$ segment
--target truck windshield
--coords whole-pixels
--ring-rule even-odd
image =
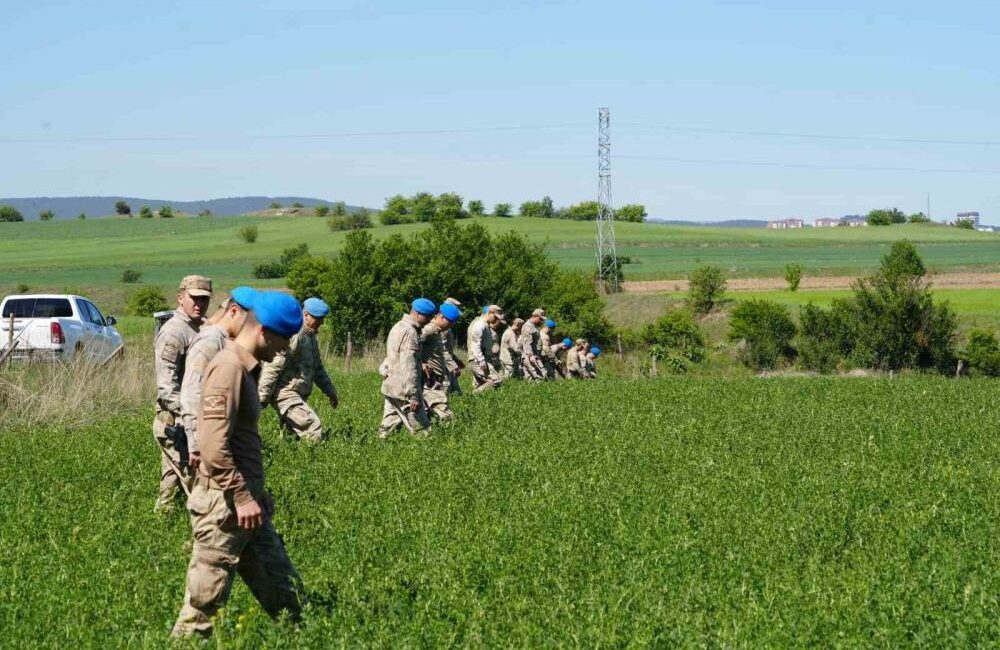
[[[73,313],[69,300],[64,298],[14,298],[8,300],[4,305],[2,312],[2,318],[8,318],[12,315],[16,318],[49,318],[72,317]]]

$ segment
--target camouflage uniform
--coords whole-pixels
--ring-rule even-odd
[[[260,376],[259,397],[262,404],[273,402],[283,426],[299,438],[318,442],[322,439],[323,431],[319,417],[307,402],[314,384],[331,400],[338,398],[335,387],[323,365],[316,332],[304,326],[290,341],[289,348],[285,354],[275,356],[273,361],[264,365]]]
[[[520,377],[521,373],[520,366],[521,361],[518,346],[518,338],[513,327],[508,327],[504,332],[501,338],[499,358],[504,370],[504,376],[508,379],[515,377]]]
[[[583,366],[581,359],[582,352],[576,345],[567,351],[565,363],[566,376],[570,378],[583,378]]]
[[[388,335],[386,345],[386,358],[382,365],[385,370],[385,379],[382,384],[381,391],[384,398],[383,418],[378,433],[380,438],[385,438],[392,434],[403,422],[401,415],[406,417],[410,427],[415,431],[427,429],[430,425],[422,400],[422,374],[420,366],[421,342],[420,344],[421,327],[414,317],[407,314],[393,326]],[[418,405],[416,411],[410,411],[410,401],[416,401]]]
[[[596,371],[595,358],[592,353],[588,352],[583,359],[583,378],[590,379],[596,378]]]
[[[459,383],[459,372],[464,366],[455,353],[455,338],[453,330],[451,329],[439,333],[443,344],[444,355],[448,371],[448,393],[461,394],[461,389]]]
[[[178,308],[170,319],[161,327],[154,340],[154,363],[157,391],[153,429],[154,439],[161,450],[161,468],[158,500],[155,505],[157,510],[170,509],[178,486],[183,482],[189,487],[191,476],[185,468],[180,468],[183,475],[178,477],[167,458],[180,467],[180,455],[173,442],[166,434],[167,428],[182,423],[181,388],[185,370],[187,352],[200,328],[200,321],[193,320],[182,310]]]
[[[554,379],[556,370],[555,367],[555,356],[551,340],[551,330],[547,327],[543,326],[539,331],[539,343],[541,363],[544,370],[544,376],[548,379]]]
[[[569,351],[561,343],[550,346],[554,357],[553,371],[554,370],[553,378],[567,378],[566,363]]]
[[[281,539],[270,522],[265,491],[261,443],[257,427],[261,407],[253,375],[258,360],[232,340],[207,365],[203,385],[203,394],[198,427],[202,459],[188,504],[194,539],[188,570],[184,602],[173,629],[173,635],[211,635],[214,615],[227,603],[235,573],[239,574],[266,612],[275,618],[285,611],[296,621],[301,611],[299,595],[303,591],[300,579],[289,559]],[[265,512],[265,523],[257,529],[248,530],[238,526],[236,507],[256,500]]]
[[[529,319],[524,322],[518,341],[520,350],[522,375],[525,380],[534,381],[539,381],[545,378],[544,368],[541,364],[540,334],[536,325]]]
[[[502,380],[496,370],[493,355],[493,335],[484,315],[473,320],[468,329],[467,347],[469,364],[471,368],[473,379],[474,392],[480,392],[494,388],[500,384]]]
[[[206,367],[218,352],[222,350],[228,337],[224,329],[217,325],[207,325],[202,327],[192,341],[186,356],[184,373],[180,391],[181,417],[184,426],[190,453],[199,453],[197,434],[197,425],[202,393],[202,384]]]
[[[433,320],[423,327],[421,335],[421,360],[423,367],[423,400],[429,410],[441,420],[451,420],[454,416],[448,402],[448,390],[450,374],[447,364],[442,334],[445,334]]]

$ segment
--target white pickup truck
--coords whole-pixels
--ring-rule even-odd
[[[77,295],[33,294],[6,296],[0,304],[0,357],[4,357],[7,348],[14,342],[14,349],[10,356],[12,360],[43,361],[71,361],[81,355],[92,360],[103,361],[113,354],[121,353],[123,338],[114,327],[116,320],[112,317],[105,318],[90,300]]]

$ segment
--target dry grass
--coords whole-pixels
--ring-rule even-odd
[[[146,350],[129,350],[123,358],[102,366],[85,360],[78,360],[68,364],[7,364],[0,368],[0,433],[14,428],[58,425],[72,427],[92,424],[124,411],[135,412],[152,404],[155,392],[151,354]]]

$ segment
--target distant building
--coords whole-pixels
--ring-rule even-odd
[[[832,227],[836,227],[840,225],[840,220],[832,218],[818,218],[814,220],[813,225],[815,228]]]
[[[769,221],[767,225],[768,229],[801,229],[804,223],[803,219],[791,218],[781,220]]]
[[[969,212],[963,212],[957,213],[956,221],[961,220],[967,220],[971,221],[974,227],[978,229],[980,222],[980,213],[976,211]]]
[[[996,232],[996,228],[992,226],[979,226],[975,229],[980,232]]]
[[[861,227],[869,225],[866,217],[859,215],[846,215],[839,221],[844,225],[851,227]]]

